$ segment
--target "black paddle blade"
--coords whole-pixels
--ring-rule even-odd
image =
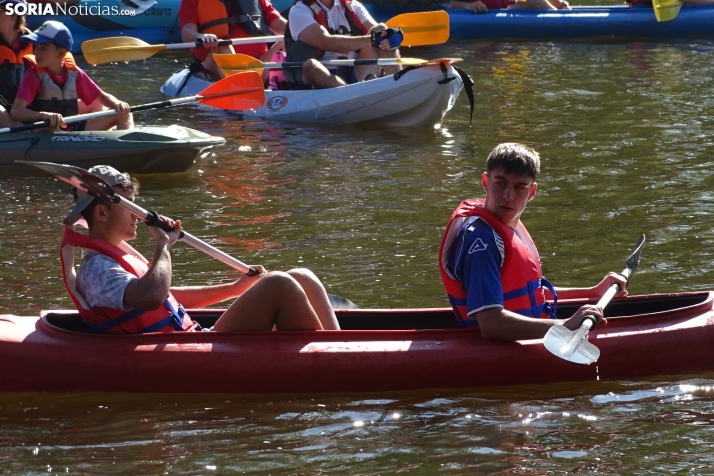
[[[66,183],[93,196],[113,200],[115,196],[115,192],[112,186],[100,178],[79,167],[69,165],[46,162],[24,161],[15,161],[21,163],[39,168],[47,172]]]
[[[644,234],[641,235],[634,251],[628,259],[625,269],[622,274],[626,276],[629,282],[631,276],[637,268],[639,264],[641,253],[645,243],[646,239]]]

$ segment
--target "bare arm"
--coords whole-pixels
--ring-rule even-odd
[[[612,272],[604,277],[602,281],[595,286],[588,288],[555,288],[559,299],[583,298],[594,299],[598,300],[602,297],[612,284],[617,284],[621,288],[615,296],[620,297],[628,295],[626,289],[627,281],[622,275]]]
[[[130,112],[130,106],[126,103],[117,99],[116,97],[110,94],[106,93],[102,91],[102,92],[98,98],[99,102],[104,106],[108,108],[116,110],[120,114],[126,114]]]
[[[568,319],[541,319],[526,317],[498,307],[487,308],[474,314],[482,334],[485,339],[490,339],[510,341],[542,338],[552,326],[563,325],[573,331],[580,326],[583,317],[587,314],[593,315],[599,323],[606,323],[602,316],[602,311],[598,306],[587,305],[581,307],[575,314]]]
[[[240,279],[232,283],[208,286],[192,286],[171,288],[172,293],[179,303],[188,308],[201,308],[213,305],[220,302],[235,298],[241,295],[260,279],[264,275],[265,271],[261,266],[252,266],[259,271],[258,275],[251,277],[243,274]]]
[[[10,113],[13,120],[23,122],[37,122],[46,120],[50,120],[50,127],[56,128],[63,124],[63,120],[61,114],[34,111],[27,108],[27,102],[22,99],[16,98]]]
[[[273,20],[268,26],[271,31],[278,35],[284,35],[285,31],[285,28],[287,24],[287,20],[281,16]]]
[[[156,240],[155,251],[150,268],[142,278],[130,281],[125,290],[123,300],[125,305],[134,308],[153,310],[158,309],[163,303],[168,296],[171,283],[172,267],[170,254],[169,250],[170,244],[168,237],[161,237]]]
[[[325,51],[342,52],[355,51],[371,46],[371,37],[367,35],[363,36],[330,35],[325,28],[318,24],[313,24],[303,30],[299,35],[300,40],[312,46]]]
[[[181,37],[183,42],[195,42],[199,34],[196,23],[186,23],[181,29]]]

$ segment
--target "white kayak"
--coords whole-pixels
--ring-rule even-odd
[[[243,117],[276,120],[341,124],[365,122],[383,125],[413,127],[432,127],[441,123],[446,113],[452,108],[464,85],[464,81],[458,71],[450,64],[439,63],[406,70],[397,75],[374,79],[331,89],[311,90],[266,90],[266,102],[260,109],[242,111]],[[191,74],[187,68],[173,75],[161,88],[162,93],[173,97],[197,95],[212,83],[208,80]]]

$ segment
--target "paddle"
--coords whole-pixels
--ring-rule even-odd
[[[85,59],[88,63],[96,65],[106,63],[139,60],[147,59],[159,52],[166,50],[180,50],[201,47],[201,42],[151,45],[139,39],[130,37],[110,37],[84,41],[81,47]],[[269,36],[219,40],[218,45],[220,46],[250,44],[283,41],[283,36],[277,35]]]
[[[129,37],[111,37],[85,41],[81,47],[86,61],[91,64],[98,64],[146,59],[161,51],[168,50],[177,50],[201,47],[202,42],[187,43],[150,45],[138,39]],[[444,11],[433,11],[431,12],[405,13],[396,16],[386,22],[387,26],[394,28],[402,28],[404,35],[402,46],[416,46],[442,44],[449,40],[449,15]],[[222,46],[283,41],[283,36],[269,36],[223,40],[219,40],[218,45]]]
[[[269,62],[265,63],[254,57],[247,55],[237,54],[214,54],[213,58],[225,76],[229,76],[238,72],[249,70],[253,70],[260,73],[264,69],[280,69],[284,67],[298,68],[303,66],[303,62]],[[377,59],[340,59],[321,61],[322,65],[331,66],[385,65],[418,65],[459,62],[460,59],[443,58],[434,60],[426,60],[414,58],[379,58]]]
[[[656,18],[658,22],[670,21],[677,17],[681,7],[683,5],[681,1],[677,0],[653,0],[653,6]]]
[[[442,44],[447,42],[449,38],[449,15],[445,10],[400,14],[387,21],[386,25],[391,28],[401,28],[404,34],[404,38],[402,42],[402,46],[418,46]]]
[[[136,106],[130,106],[131,112],[135,112],[173,106],[183,104],[198,102],[214,107],[230,110],[241,110],[254,109],[262,106],[265,101],[264,85],[259,74],[255,72],[250,72],[231,76],[218,81],[202,91],[199,95],[178,98]],[[118,114],[115,109],[109,109],[105,111],[77,115],[64,118],[65,124],[73,123],[94,118]],[[50,126],[49,120],[0,129],[0,134],[30,130]]]
[[[561,325],[551,327],[544,338],[544,345],[553,354],[561,358],[575,363],[588,364],[595,362],[599,358],[600,350],[594,345],[587,341],[587,333],[596,326],[595,316],[585,316],[578,331],[572,331]],[[645,242],[645,235],[642,233],[634,251],[628,259],[625,268],[621,273],[628,281],[638,266],[642,249]],[[620,287],[614,283],[597,303],[603,310],[618,291]]]
[[[147,211],[133,202],[127,200],[120,195],[115,193],[114,188],[101,178],[90,173],[86,170],[75,166],[45,162],[23,161],[16,161],[21,163],[39,168],[53,175],[60,180],[93,196],[107,199],[116,204],[126,209],[143,220],[150,226],[157,226],[166,231],[172,231],[164,221],[160,220],[158,214],[153,211]],[[258,274],[257,270],[236,259],[183,230],[178,239],[237,270],[249,276]],[[328,295],[334,309],[351,309],[357,307],[354,303],[340,296]]]

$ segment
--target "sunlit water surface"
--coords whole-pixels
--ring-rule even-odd
[[[714,228],[710,217],[713,189],[714,41],[654,43],[573,41],[512,43],[455,41],[445,46],[405,50],[405,57],[464,57],[463,68],[475,79],[476,103],[472,126],[464,94],[439,129],[416,130],[375,127],[244,122],[237,116],[195,107],[179,107],[136,115],[138,124],[177,123],[226,137],[228,144],[184,174],[143,176],[139,205],[182,220],[185,229],[245,261],[276,270],[305,265],[321,275],[330,292],[347,297],[362,307],[430,307],[447,305],[435,262],[443,226],[460,199],[480,195],[479,179],[488,150],[502,141],[523,141],[539,150],[543,159],[538,194],[522,216],[539,246],[547,278],[559,285],[593,285],[609,270],[620,270],[641,232],[649,239],[631,287],[632,294],[713,289]],[[701,379],[514,388],[475,393],[437,391],[392,395],[292,396],[44,395],[0,394],[0,472],[11,474],[69,473],[74,474],[357,474],[501,472],[506,474],[583,473],[713,473],[713,380]],[[0,172],[0,312],[35,316],[40,310],[71,307],[61,281],[57,252],[62,217],[71,206],[69,188],[44,174]],[[144,62],[85,68],[102,87],[133,104],[157,101],[162,81],[186,62],[186,55],[158,55]],[[194,284],[232,280],[236,273],[196,251],[180,245],[173,248],[176,282]],[[136,243],[146,253],[153,247],[145,230]]]

